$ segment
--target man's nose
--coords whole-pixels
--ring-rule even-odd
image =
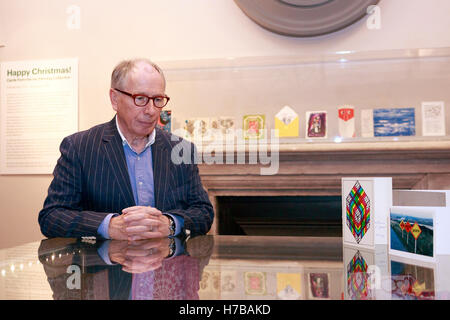
[[[144,108],[144,112],[148,114],[153,114],[158,111],[158,109],[154,104],[153,100],[151,98],[148,103]]]

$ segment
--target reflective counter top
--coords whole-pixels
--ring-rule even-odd
[[[257,236],[198,236],[186,241],[163,239],[130,243],[119,241],[97,241],[93,239],[48,239],[11,248],[0,250],[0,299],[6,300],[23,299],[103,300],[118,299],[170,300],[174,299],[193,300],[271,300],[286,299],[309,300],[314,299],[337,300],[373,300],[450,299],[450,285],[444,274],[450,270],[449,256],[442,257],[435,263],[425,263],[391,257],[385,248],[381,247],[374,250],[364,250],[343,246],[341,237],[279,237]]]

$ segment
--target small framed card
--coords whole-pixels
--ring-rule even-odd
[[[243,118],[243,129],[244,139],[248,140],[249,139],[263,139],[265,135],[264,136],[265,126],[265,115],[245,115]]]
[[[422,132],[423,136],[443,136],[446,134],[445,121],[445,106],[443,101],[438,101],[436,102],[422,102]]]
[[[311,112],[306,112],[306,138],[327,138],[327,113],[324,111],[315,111]]]

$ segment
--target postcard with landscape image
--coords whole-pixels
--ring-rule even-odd
[[[390,245],[391,249],[403,252],[431,257],[434,257],[434,244],[433,231],[434,223],[433,214],[430,212],[417,213],[408,212],[407,210],[403,211],[397,209],[391,211],[390,218]]]

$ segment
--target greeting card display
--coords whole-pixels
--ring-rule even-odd
[[[372,249],[378,244],[387,244],[387,219],[392,202],[392,178],[370,178],[362,177],[360,178],[342,178],[342,204],[343,238],[344,244],[362,247]]]

